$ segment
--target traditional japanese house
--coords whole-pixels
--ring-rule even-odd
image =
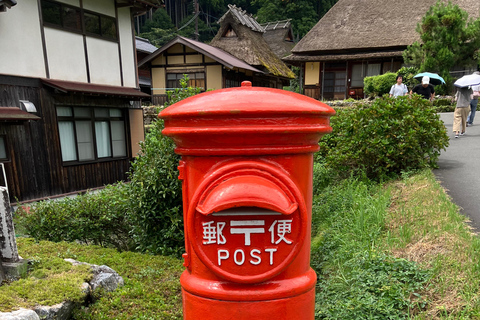
[[[135,39],[136,50],[136,54],[137,66],[139,61],[141,61],[149,55],[154,52],[159,48],[151,44],[149,40],[137,36]],[[143,67],[138,67],[139,84],[141,91],[150,95],[151,95],[152,82],[151,77],[150,69],[145,66],[141,66]]]
[[[257,78],[262,76],[263,72],[226,52],[220,49],[204,43],[178,36],[138,63],[140,68],[148,66],[151,71],[152,77],[152,102],[156,105],[161,105],[167,100],[167,91],[180,87],[179,81],[186,73],[189,78],[189,86],[203,88],[203,90],[212,90],[240,86],[241,82],[245,80],[251,81],[255,84]]]
[[[267,43],[264,37],[265,30],[256,20],[251,14],[247,14],[244,10],[234,5],[228,5],[229,9],[219,20],[220,27],[218,32],[209,45],[219,48],[244,61],[250,65],[264,72],[264,74],[255,78],[253,84],[255,86],[278,88],[282,88],[289,85],[289,81],[295,77],[294,73],[288,67],[272,50]]]
[[[293,31],[290,19],[284,20],[271,22],[260,24],[264,31],[263,37],[270,48],[280,59],[291,54],[291,51],[295,45]]]
[[[292,50],[292,54],[282,59],[287,63],[301,67],[302,73],[301,81],[304,94],[317,99],[344,99],[349,97],[363,98],[363,77],[382,74],[389,71],[395,72],[403,65],[402,53],[407,47],[420,39],[416,27],[431,6],[435,4],[437,0],[424,0],[420,1],[402,0],[339,0],[320,20],[296,45]],[[480,2],[472,0],[453,0],[452,2],[468,12],[470,17],[478,17]]]
[[[10,200],[23,202],[60,196],[96,188],[127,179],[131,161],[139,150],[139,141],[144,140],[143,115],[139,100],[150,97],[140,91],[135,58],[135,40],[132,25],[134,15],[156,5],[153,0],[136,1],[132,0],[24,0],[16,2],[11,0],[1,2],[0,19],[0,121],[0,160],[3,184],[8,186]]]

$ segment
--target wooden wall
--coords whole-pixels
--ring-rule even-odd
[[[0,78],[0,105],[14,107],[19,100],[28,100],[34,103],[37,109],[37,114],[42,120],[15,122],[0,122],[0,135],[6,135],[8,159],[10,160],[4,163],[6,172],[11,202],[31,200],[99,187],[127,179],[127,173],[130,167],[131,155],[131,150],[127,151],[127,157],[119,159],[109,159],[105,161],[93,163],[63,164],[61,156],[60,144],[56,116],[56,104],[75,106],[104,106],[124,108],[129,108],[127,99],[103,98],[78,94],[69,94],[55,93],[50,89],[45,89],[36,81],[27,81],[23,83],[5,84],[4,78]],[[125,112],[125,121],[128,133],[128,112]],[[131,144],[127,135],[127,147],[129,148]]]

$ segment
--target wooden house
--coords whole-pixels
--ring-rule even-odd
[[[292,26],[290,21],[291,19],[276,21],[264,23],[259,25],[264,29],[263,37],[270,48],[280,59],[287,56],[291,54],[291,51],[295,45],[293,31]]]
[[[255,86],[281,88],[289,85],[289,81],[295,77],[294,73],[288,67],[271,49],[267,43],[264,37],[265,30],[256,20],[251,14],[247,14],[244,10],[234,5],[228,5],[229,10],[219,19],[220,28],[217,34],[210,43],[210,45],[219,48],[244,61],[250,65],[264,72],[264,74],[256,78],[253,84]]]
[[[139,150],[139,141],[144,139],[143,114],[139,101],[149,95],[140,92],[135,57],[135,40],[132,26],[133,16],[154,5],[153,1],[115,0],[23,0],[9,7],[14,1],[10,0],[0,16],[0,120],[0,162],[3,169],[2,181],[8,186],[10,200],[23,202],[60,196],[95,188],[127,179],[131,160]]]
[[[212,90],[240,86],[241,82],[245,80],[251,81],[255,84],[257,78],[263,75],[263,72],[222,50],[204,43],[178,36],[139,62],[139,67],[148,66],[151,71],[152,79],[152,102],[156,105],[161,105],[166,101],[167,97],[166,91],[181,87],[179,81],[186,73],[189,78],[189,85],[193,87],[200,87],[204,90]]]
[[[159,48],[151,44],[149,40],[137,36],[135,37],[136,55],[137,65],[141,61],[154,52]],[[152,82],[151,77],[150,69],[144,65],[144,66],[138,68],[138,73],[140,90],[145,93],[151,95]]]
[[[420,1],[404,0],[339,0],[320,20],[296,45],[292,50],[292,54],[282,59],[287,63],[301,67],[304,94],[317,99],[344,99],[350,97],[363,98],[363,77],[382,74],[389,71],[395,72],[402,66],[403,62],[402,54],[406,47],[421,39],[416,31],[416,27],[430,7],[435,4],[437,0],[424,0]],[[477,17],[480,7],[480,2],[472,0],[453,0],[452,2],[468,12],[470,17]]]

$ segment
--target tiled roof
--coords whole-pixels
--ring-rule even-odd
[[[152,53],[158,49],[158,48],[151,44],[149,40],[147,39],[141,38],[136,36],[135,39],[136,48],[139,52],[140,51],[147,53]]]

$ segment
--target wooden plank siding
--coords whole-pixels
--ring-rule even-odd
[[[42,120],[17,122],[0,122],[0,135],[5,135],[9,160],[4,162],[11,202],[24,201],[43,198],[101,187],[119,181],[127,181],[131,162],[130,135],[126,133],[127,157],[87,163],[63,164],[62,159],[56,113],[56,106],[61,105],[75,106],[129,108],[128,99],[110,98],[101,98],[97,96],[88,96],[81,94],[74,94],[56,93],[51,89],[42,88],[38,81],[36,86],[22,85],[12,85],[6,84],[0,80],[0,106],[15,107],[19,100],[28,100],[36,106],[37,114]],[[128,112],[125,112],[125,120],[126,132],[130,132]]]

